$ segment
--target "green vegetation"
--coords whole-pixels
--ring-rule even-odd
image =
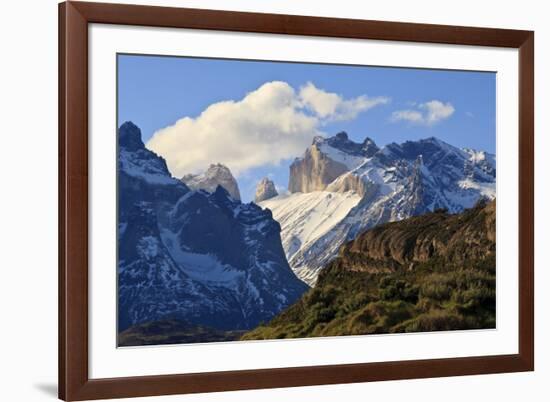
[[[495,202],[488,205],[481,204],[459,215],[449,215],[443,210],[404,221],[384,225],[366,233],[342,248],[340,256],[323,270],[316,285],[297,302],[265,325],[260,326],[242,336],[242,340],[289,338],[451,330],[495,328],[495,257],[494,230]]]

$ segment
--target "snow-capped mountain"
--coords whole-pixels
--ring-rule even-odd
[[[254,198],[255,203],[259,203],[277,196],[278,194],[275,185],[273,181],[266,177],[265,176],[257,185],[255,195],[255,200]]]
[[[315,283],[319,270],[337,254],[339,248],[344,242],[352,239],[365,230],[385,222],[400,220],[440,208],[456,213],[473,206],[481,197],[494,199],[496,188],[496,163],[494,155],[481,151],[457,148],[433,137],[417,141],[408,141],[402,144],[392,143],[380,149],[368,138],[361,144],[350,141],[344,132],[326,139],[317,136],[302,157],[296,159],[290,167],[289,196],[272,199],[259,204],[272,210],[275,218],[282,224],[282,240],[289,263],[298,276],[311,285]],[[325,202],[330,194],[333,204]],[[340,203],[337,209],[334,202]]]
[[[272,217],[271,212],[252,203],[244,204],[236,200],[220,185],[212,192],[190,189],[187,185],[171,176],[163,159],[144,147],[139,128],[128,121],[119,128],[119,161],[118,166],[119,188],[118,251],[118,320],[119,332],[138,323],[166,319],[177,319],[191,324],[204,325],[223,330],[250,329],[262,321],[267,321],[298,299],[308,287],[297,278],[288,265],[280,240],[280,226]]]
[[[234,200],[241,200],[238,184],[231,172],[226,166],[218,163],[219,164],[211,164],[207,170],[200,174],[188,174],[182,177],[182,181],[192,190],[204,190],[211,193],[215,192],[215,191],[218,186],[222,186]]]

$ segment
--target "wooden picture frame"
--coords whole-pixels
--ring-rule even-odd
[[[59,5],[59,397],[64,400],[81,400],[299,386],[526,371],[534,370],[534,84],[534,32],[527,31],[296,16],[145,6],[75,2],[66,2]],[[88,371],[88,151],[88,26],[93,23],[249,32],[347,38],[519,48],[519,262],[519,354],[507,355],[285,368],[119,378],[90,379]]]

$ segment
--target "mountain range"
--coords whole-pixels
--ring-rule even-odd
[[[212,185],[221,176],[227,184],[232,182],[222,165],[212,165],[206,175],[187,177],[183,181],[172,177],[163,158],[146,149],[142,141],[140,128],[127,121],[118,130],[118,327],[121,333],[134,326],[157,322],[176,322],[179,331],[185,328],[200,328],[201,339],[216,340],[213,334],[253,328],[263,321],[267,321],[294,302],[309,288],[297,278],[289,266],[282,247],[279,223],[273,219],[271,212],[252,203],[245,204],[239,201],[239,193],[218,184]],[[205,328],[213,328],[208,337],[204,335]],[[208,192],[202,188],[209,185]]]
[[[267,177],[258,182],[254,202],[242,203],[238,183],[227,166],[214,162],[202,173],[187,174],[180,179],[172,177],[163,158],[143,146],[140,128],[127,121],[118,130],[118,323],[120,346],[168,343],[208,342],[240,339],[252,339],[459,328],[484,328],[493,324],[494,272],[494,230],[496,163],[494,154],[470,149],[459,149],[434,137],[378,147],[370,137],[357,144],[343,132],[331,137],[315,137],[302,156],[295,159],[289,169],[289,192],[279,193],[273,181]],[[429,291],[438,287],[452,290],[444,301]],[[472,289],[461,289],[472,281]],[[478,321],[468,314],[479,314]]]
[[[434,137],[400,144],[392,143],[380,148],[368,136],[361,144],[350,140],[344,131],[330,138],[316,137],[301,157],[295,159],[290,167],[289,186],[290,194],[284,194],[261,201],[259,205],[272,211],[274,217],[282,226],[282,241],[288,261],[295,273],[308,284],[314,285],[322,268],[337,256],[340,246],[366,230],[386,222],[395,221],[441,209],[456,213],[472,207],[481,198],[494,199],[496,194],[496,156],[483,151],[457,148]]]

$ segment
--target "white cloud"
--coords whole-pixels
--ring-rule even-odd
[[[380,104],[385,104],[389,102],[389,98],[385,97],[380,97],[370,98],[364,95],[347,100],[340,95],[319,89],[309,81],[306,85],[300,88],[299,97],[305,107],[321,118],[331,121],[353,120],[360,113],[366,111]]]
[[[445,103],[438,100],[434,100],[424,103],[416,104],[416,109],[399,110],[392,113],[391,120],[395,122],[400,121],[407,121],[413,124],[425,125],[430,126],[448,118],[455,112],[454,106],[449,102]]]
[[[266,83],[240,100],[232,100],[215,103],[209,106],[196,118],[184,117],[171,126],[158,130],[148,142],[147,147],[165,158],[172,174],[177,177],[204,170],[212,163],[221,163],[227,165],[236,176],[245,173],[248,169],[268,164],[277,165],[283,160],[300,155],[311,142],[314,136],[324,134],[320,128],[326,121],[354,119],[359,114],[379,104],[387,102],[386,98],[369,98],[362,96],[352,99],[344,99],[339,95],[326,92],[309,83],[296,92],[287,82],[276,81]]]
[[[424,122],[424,117],[421,112],[414,110],[400,110],[392,113],[392,120],[395,121],[405,120],[413,123],[417,123],[420,124]]]

